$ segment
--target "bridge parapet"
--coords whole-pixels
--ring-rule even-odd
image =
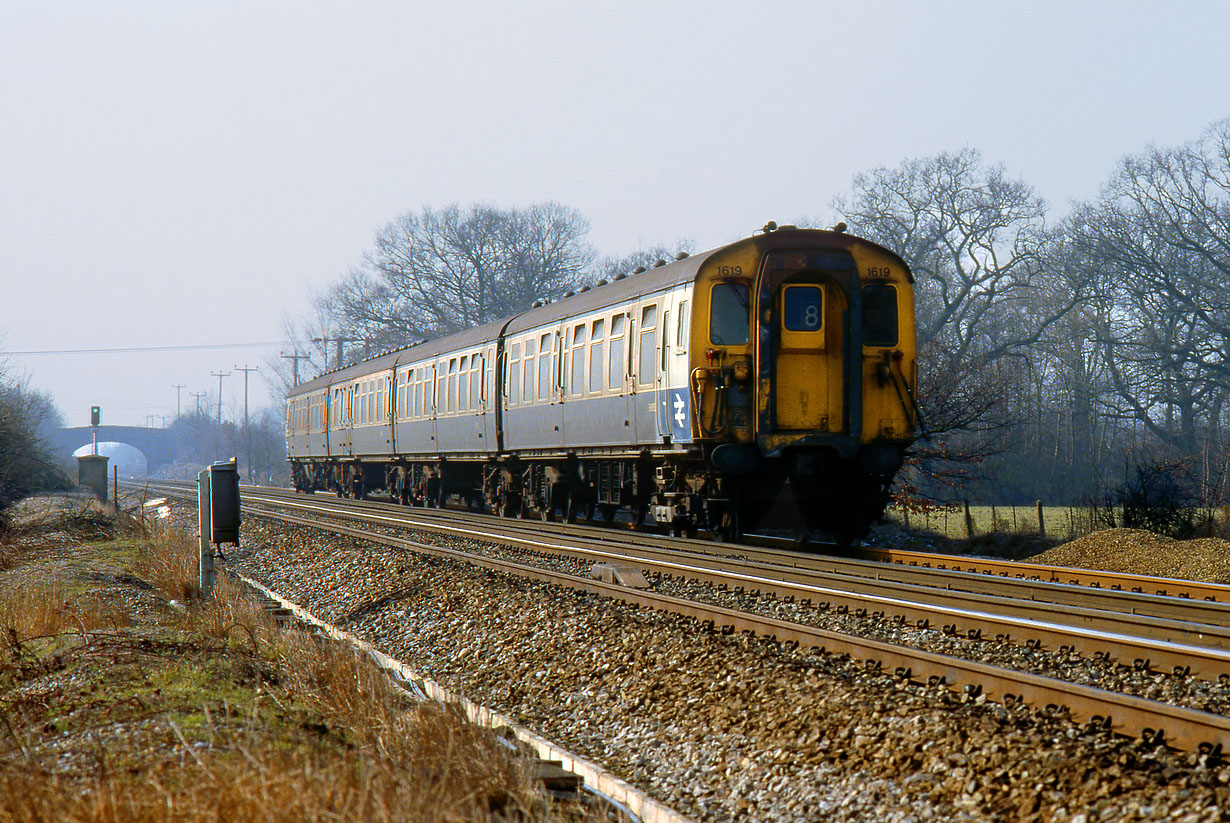
[[[104,426],[94,427],[85,426],[59,429],[46,438],[59,462],[69,462],[75,450],[92,443],[95,431],[99,442],[114,442],[125,443],[141,451],[146,458],[150,473],[173,460],[172,439],[168,430],[159,428]]]

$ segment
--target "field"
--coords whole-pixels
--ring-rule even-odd
[[[967,525],[965,506],[937,507],[927,513],[907,513],[897,508],[890,509],[884,516],[887,522],[953,539],[999,534],[1033,536],[1055,541],[1070,540],[1110,526],[1098,521],[1098,513],[1086,507],[1064,506],[1041,506],[1041,525],[1038,506],[969,505],[968,510],[970,519]]]
[[[885,523],[952,540],[978,539],[993,536],[1032,538],[1040,542],[1051,543],[1074,540],[1097,531],[1123,526],[1123,516],[1120,510],[1095,509],[1081,506],[1061,506],[967,505],[958,504],[946,507],[935,507],[923,513],[906,511],[896,507],[890,508],[884,515]],[[1197,520],[1208,524],[1204,532],[1222,532],[1228,522],[1225,510],[1200,511],[1194,515]]]

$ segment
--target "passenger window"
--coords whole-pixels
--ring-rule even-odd
[[[690,315],[689,310],[689,301],[685,300],[680,302],[678,311],[675,347],[677,352],[683,353],[687,352],[688,332]]]
[[[573,330],[571,352],[571,370],[569,376],[569,394],[574,396],[582,393],[584,384],[585,364],[586,324],[579,324]]]
[[[745,283],[719,283],[714,285],[711,292],[710,325],[710,339],[715,345],[744,345],[748,343],[750,335],[750,295],[748,287]]]
[[[873,284],[862,288],[862,318],[863,346],[890,347],[898,344],[898,323],[897,292],[895,286],[884,284]]]
[[[457,410],[461,411],[466,409],[469,392],[469,356],[463,356],[460,360],[458,380]]]
[[[615,389],[622,389],[624,384],[625,370],[625,351],[626,315],[618,314],[611,318],[611,330],[608,355],[608,388]]]
[[[662,313],[662,328],[660,354],[660,364],[663,374],[666,370],[667,366],[667,355],[670,343],[670,335],[669,337],[671,312],[667,310]]]
[[[589,391],[597,393],[603,391],[605,332],[605,322],[602,318],[593,321],[590,337],[589,366]]]
[[[469,408],[475,411],[479,410],[482,398],[483,359],[481,355],[474,355],[471,359],[470,388],[470,401]]]
[[[515,343],[510,347],[508,375],[508,400],[511,405],[519,402],[521,391],[521,343]]]
[[[531,338],[525,341],[524,373],[523,378],[523,397],[526,402],[530,402],[534,399],[535,387],[535,364],[536,340]]]
[[[639,339],[638,383],[642,385],[651,384],[655,381],[655,365],[657,349],[657,330],[656,326],[657,318],[656,305],[643,306],[640,326]]]
[[[538,399],[543,400],[548,399],[551,394],[551,372],[552,334],[543,334],[540,340],[538,366]]]

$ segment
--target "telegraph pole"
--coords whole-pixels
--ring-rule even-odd
[[[258,371],[258,367],[247,367],[245,363],[245,367],[240,367],[236,364],[233,368],[244,373],[244,427],[247,451],[247,470],[249,483],[253,479],[252,469],[252,444],[248,416],[248,378],[250,372]]]
[[[336,368],[341,369],[344,365],[344,343],[352,342],[356,339],[339,337],[334,340],[337,346],[336,361]]]
[[[181,416],[181,392],[185,385],[183,384],[174,384],[171,386],[177,390],[177,407],[176,420]]]
[[[320,342],[324,345],[326,362],[324,370],[328,371],[327,354],[328,343],[332,340],[336,345],[336,360],[334,369],[339,369],[343,367],[344,363],[344,343],[353,342],[358,338],[348,338],[340,337],[334,338],[322,337],[320,338],[312,338],[312,342]]]
[[[221,416],[223,392],[223,377],[230,376],[231,372],[211,372],[211,376],[218,377],[219,389],[217,407],[217,421],[219,425],[221,422]]]
[[[199,416],[201,415],[201,399],[206,396],[206,393],[202,392],[200,393],[190,393],[190,396],[194,397],[196,401],[196,415]]]
[[[310,355],[298,353],[297,346],[293,355],[288,355],[280,352],[280,356],[284,359],[289,359],[293,361],[293,386],[299,385],[299,361],[308,359]]]

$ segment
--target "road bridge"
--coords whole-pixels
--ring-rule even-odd
[[[70,463],[75,450],[93,443],[93,433],[97,432],[97,442],[115,442],[124,443],[137,449],[145,456],[150,474],[170,462],[174,456],[169,429],[104,425],[96,427],[87,426],[57,429],[46,438],[58,462]]]

